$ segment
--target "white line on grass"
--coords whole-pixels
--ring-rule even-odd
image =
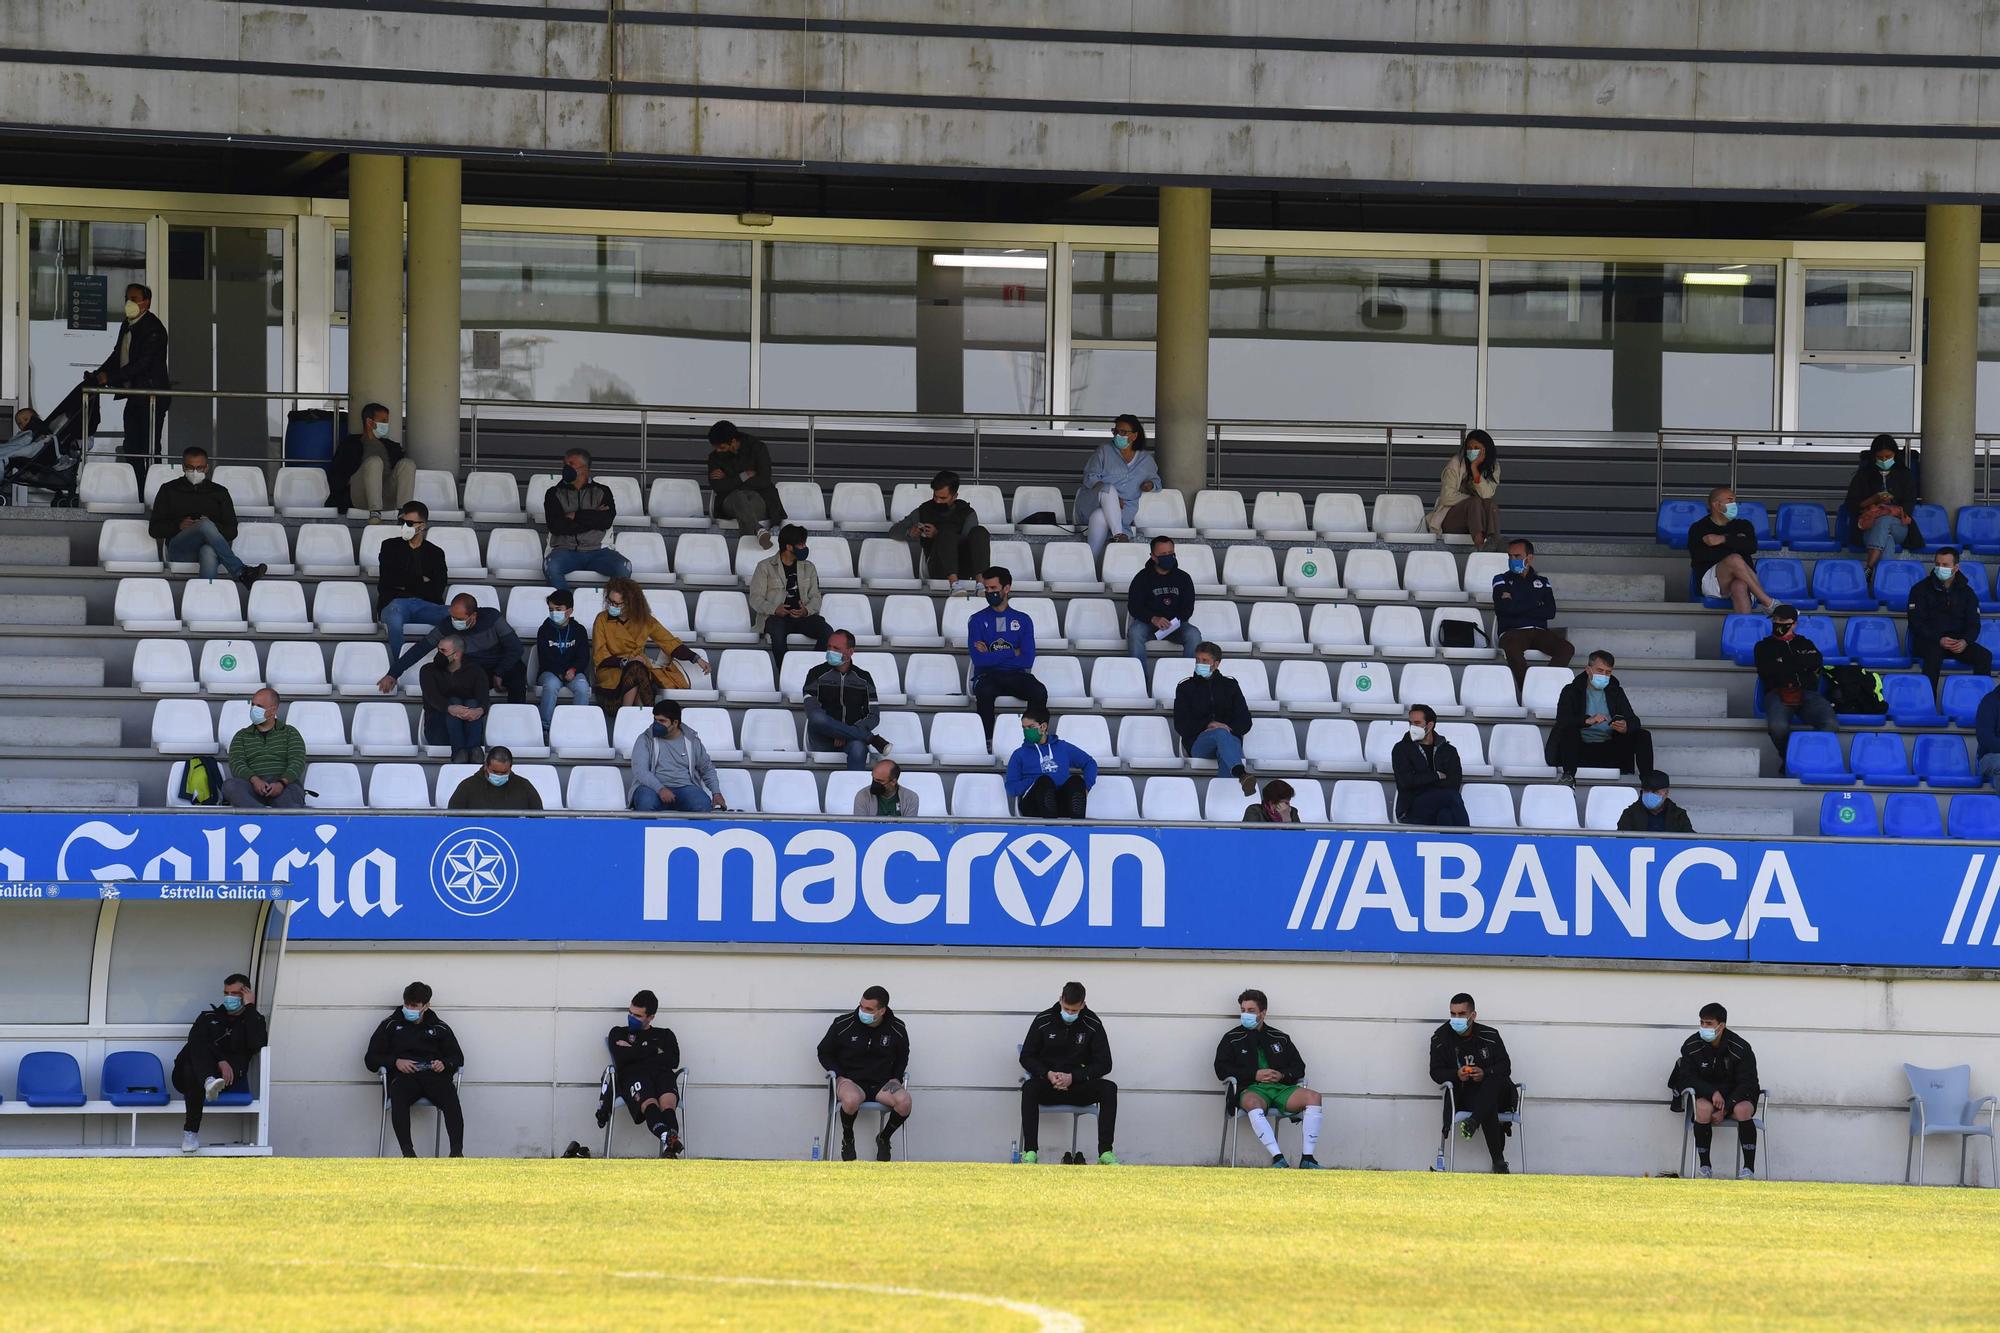
[[[820,1280],[718,1275],[671,1274],[654,1271],[611,1272],[417,1262],[256,1257],[251,1261],[277,1267],[370,1268],[397,1271],[451,1272],[490,1276],[517,1276],[565,1279],[614,1279],[732,1286],[786,1288],[943,1300],[1003,1310],[1036,1320],[1041,1333],[1083,1333],[1085,1322],[1074,1313],[1002,1297],[900,1286]],[[142,1259],[134,1255],[129,1262],[151,1262],[214,1266],[213,1256],[155,1256]]]

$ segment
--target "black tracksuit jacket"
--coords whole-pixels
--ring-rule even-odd
[[[1237,1092],[1254,1091],[1259,1068],[1258,1053],[1262,1049],[1269,1067],[1279,1073],[1279,1081],[1286,1084],[1298,1084],[1305,1078],[1306,1066],[1295,1045],[1285,1032],[1262,1023],[1255,1029],[1243,1028],[1240,1023],[1223,1036],[1217,1047],[1214,1066],[1218,1080],[1236,1079],[1238,1085]]]
[[[863,1024],[853,1010],[834,1019],[817,1047],[817,1057],[823,1069],[866,1087],[877,1087],[888,1081],[906,1079],[910,1048],[907,1030],[901,1019],[889,1010],[873,1025]]]
[[[1463,1036],[1455,1033],[1447,1021],[1434,1030],[1430,1045],[1429,1070],[1432,1081],[1439,1084],[1457,1084],[1457,1071],[1469,1062],[1485,1072],[1487,1081],[1502,1085],[1511,1082],[1511,1060],[1500,1034],[1491,1026],[1474,1022]]]
[[[1670,1091],[1698,1088],[1723,1091],[1730,1103],[1755,1102],[1761,1091],[1754,1052],[1748,1043],[1731,1028],[1726,1027],[1715,1042],[1705,1042],[1696,1034],[1686,1038],[1668,1082]]]
[[[1041,1080],[1050,1072],[1072,1074],[1078,1081],[1102,1079],[1111,1072],[1112,1059],[1104,1026],[1098,1016],[1086,1006],[1073,1022],[1065,1022],[1061,1015],[1061,1005],[1056,1004],[1038,1014],[1032,1019],[1019,1056],[1020,1064],[1033,1080]]]
[[[426,1010],[415,1023],[408,1022],[399,1006],[380,1023],[371,1037],[364,1060],[368,1071],[394,1070],[395,1062],[402,1058],[426,1066],[433,1061],[442,1061],[447,1075],[463,1068],[465,1062],[460,1045],[451,1027],[433,1010]]]

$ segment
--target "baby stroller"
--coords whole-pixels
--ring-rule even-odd
[[[29,428],[35,439],[34,447],[24,448],[8,457],[0,474],[0,504],[25,504],[28,490],[47,492],[50,507],[75,507],[78,503],[78,488],[83,457],[84,413],[89,411],[93,430],[97,422],[97,402],[95,396],[86,395],[81,381],[48,418],[35,421]]]

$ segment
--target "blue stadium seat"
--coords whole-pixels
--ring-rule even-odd
[[[1929,682],[1923,675],[1887,675],[1884,679],[1884,696],[1890,718],[1900,727],[1930,727],[1943,726],[1946,720]]]
[[[1868,786],[1913,787],[1919,780],[1913,772],[1900,734],[1876,734],[1857,734],[1851,743],[1850,763],[1855,774]]]
[[[1791,557],[1771,556],[1757,559],[1755,565],[1758,580],[1775,602],[1790,604],[1800,611],[1815,609],[1818,603],[1810,594],[1803,561]]]
[[[1750,523],[1761,546],[1771,544],[1773,540],[1773,531],[1770,516],[1766,507],[1760,502],[1738,500],[1737,505],[1739,518]],[[1703,512],[1707,509],[1704,503]]]
[[[1820,815],[1820,832],[1822,836],[1839,837],[1879,837],[1880,829],[1873,797],[1865,793],[1842,792],[1826,794],[1823,798]]]
[[[1947,818],[1948,835],[1953,838],[1967,839],[1985,842],[2000,842],[2000,796],[1992,793],[1978,793],[1953,796],[1950,801]]]
[[[1687,586],[1686,600],[1691,603],[1700,603],[1705,609],[1727,609],[1732,605],[1727,599],[1705,596],[1700,587],[1700,577],[1690,569]]]
[[[1943,821],[1935,798],[1927,794],[1902,792],[1889,794],[1885,799],[1883,813],[1883,832],[1891,838],[1939,839],[1944,837]]]
[[[1907,668],[1912,660],[1902,646],[1896,620],[1886,616],[1854,616],[1847,621],[1842,645],[1847,657],[1865,667],[1876,669],[1894,669]]]
[[[1803,782],[1821,785],[1849,784],[1856,780],[1843,757],[1839,734],[1834,732],[1794,731],[1789,735],[1785,760],[1785,772]]]
[[[74,1056],[64,1051],[37,1051],[26,1054],[21,1060],[18,1073],[18,1087],[20,1098],[32,1107],[77,1107],[85,1104],[81,1070]]]
[[[1779,506],[1775,530],[1778,543],[1791,550],[1819,552],[1839,549],[1830,528],[1826,512],[1820,506],[1801,503],[1786,503]]]
[[[1916,738],[1914,748],[1914,768],[1929,786],[1943,788],[1974,788],[1981,785],[1981,780],[1974,774],[1964,739],[1955,735],[1923,735]]]
[[[1974,726],[1974,717],[1980,701],[1994,688],[1995,682],[1989,677],[1982,675],[1950,676],[1942,678],[1940,708],[1953,725],[1968,728]]]
[[[1707,514],[1707,506],[1704,501],[1692,499],[1669,499],[1661,502],[1656,521],[1656,540],[1659,544],[1685,549],[1689,527]]]
[[[1924,577],[1928,577],[1928,566],[1914,560],[1897,558],[1882,560],[1875,569],[1874,591],[1877,602],[1885,609],[1902,613],[1906,608],[1910,589]]]
[[[1983,554],[2000,553],[2000,506],[1986,505],[1967,505],[1959,510],[1956,522],[1956,545]]]
[[[1929,548],[1952,544],[1949,514],[1942,505],[1920,503],[1915,506],[1913,515],[1917,528]]]
[[[1985,566],[1975,561],[1964,561],[1959,567],[1961,573],[1976,594],[1981,612],[2000,612],[2000,599],[1996,599],[1991,588],[1991,581]]]
[[[171,1089],[159,1057],[149,1050],[114,1051],[106,1055],[102,1070],[103,1099],[114,1105],[128,1107],[154,1107],[167,1105],[171,1098]]]
[[[1863,561],[1848,557],[1822,558],[1815,563],[1811,580],[1811,594],[1826,607],[1833,610],[1866,611],[1875,609],[1878,603],[1869,587]]]
[[[254,1093],[249,1081],[249,1071],[247,1069],[238,1073],[236,1081],[206,1104],[212,1108],[238,1107],[251,1105],[254,1100]]]
[[[1731,613],[1724,619],[1721,638],[1721,652],[1724,657],[1743,667],[1753,666],[1755,644],[1770,634],[1770,619],[1767,615]]]
[[[1996,644],[2000,644],[2000,616],[1983,616],[1981,620],[1981,630],[1980,641],[1990,648]]]
[[[1838,631],[1831,617],[1818,614],[1801,614],[1797,624],[1797,633],[1811,641],[1820,649],[1826,666],[1836,666],[1846,663],[1847,657],[1841,646]]]

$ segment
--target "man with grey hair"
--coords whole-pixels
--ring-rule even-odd
[[[880,759],[872,767],[870,783],[856,792],[852,808],[853,815],[866,817],[916,818],[919,813],[919,800],[916,792],[900,786],[901,767],[890,759]]]
[[[498,745],[488,748],[482,769],[464,778],[449,799],[448,808],[455,810],[477,810],[510,812],[540,811],[544,808],[539,793],[531,781],[513,772],[513,755],[508,747]]]
[[[544,517],[549,536],[544,568],[546,579],[556,590],[569,590],[568,576],[578,570],[601,575],[608,579],[630,577],[631,563],[617,551],[603,545],[616,520],[615,500],[609,488],[591,479],[592,461],[589,451],[576,447],[566,451],[560,481],[549,488],[544,501]]]
[[[445,633],[437,642],[437,656],[418,671],[423,704],[424,740],[427,745],[449,745],[454,763],[483,763],[487,704],[491,684],[486,671],[466,656],[464,639],[458,632]]]
[[[251,697],[250,724],[237,732],[229,744],[230,779],[223,784],[223,797],[229,806],[292,809],[305,807],[306,794],[302,781],[306,766],[306,749],[301,733],[278,720],[281,699],[276,691],[266,686]]]

